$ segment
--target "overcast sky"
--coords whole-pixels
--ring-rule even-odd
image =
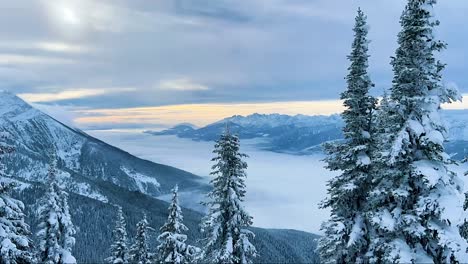
[[[390,57],[396,48],[396,35],[399,30],[399,17],[405,4],[404,0],[158,0],[102,0],[98,1],[84,0],[0,0],[0,88],[19,94],[29,102],[46,104],[73,112],[82,123],[136,124],[141,123],[168,123],[166,115],[172,113],[171,119],[183,120],[203,124],[220,116],[239,112],[246,113],[258,111],[313,114],[339,111],[339,103],[329,104],[322,111],[305,107],[303,101],[317,101],[334,102],[345,87],[344,79],[347,66],[346,56],[350,51],[354,18],[358,5],[367,13],[370,26],[371,75],[377,86],[373,93],[379,95],[383,88],[389,88],[391,79]],[[468,93],[467,63],[468,59],[468,38],[466,20],[468,0],[443,0],[434,8],[441,23],[436,34],[450,45],[440,58],[448,64],[444,77],[445,82],[458,86],[463,93]],[[192,119],[174,114],[181,109],[187,114],[186,104],[196,104],[202,111]],[[209,107],[214,104],[224,110],[215,115]],[[117,118],[112,112],[128,119]]]

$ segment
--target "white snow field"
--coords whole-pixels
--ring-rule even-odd
[[[323,168],[322,155],[304,156],[296,156],[259,150],[254,147],[253,140],[241,141],[241,151],[251,156],[247,160],[249,166],[248,170],[246,208],[254,218],[254,225],[267,228],[287,228],[319,233],[320,223],[328,217],[329,212],[318,208],[318,204],[326,195],[326,182],[334,174]],[[213,146],[213,142],[198,142],[187,139],[181,139],[174,136],[155,136],[144,134],[139,131],[123,130],[104,130],[102,131],[86,131],[91,135],[141,158],[160,163],[169,165],[203,176],[208,176],[210,171]]]

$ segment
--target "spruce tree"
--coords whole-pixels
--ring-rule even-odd
[[[45,195],[40,201],[40,205],[38,210],[39,216],[39,222],[37,235],[39,243],[39,248],[38,257],[41,263],[54,264],[65,264],[76,263],[76,259],[72,256],[72,249],[75,243],[75,239],[73,236],[75,233],[75,229],[71,220],[68,204],[68,194],[60,188],[56,177],[57,171],[56,167],[57,161],[54,155],[51,161],[48,172],[48,188]]]
[[[5,168],[2,160],[2,156],[13,152],[14,148],[4,143],[7,137],[5,133],[0,134],[1,143],[0,141],[0,264],[8,264],[33,263],[35,259],[32,252],[32,246],[30,236],[30,231],[29,227],[24,220],[24,206],[22,202],[12,198],[11,193],[15,186],[14,182],[6,177],[4,172]]]
[[[341,172],[342,173],[328,182],[328,198],[321,204],[322,208],[331,208],[331,218],[321,226],[325,234],[319,241],[319,251],[322,263],[350,263],[363,262],[369,241],[368,228],[369,221],[366,214],[367,206],[366,200],[372,179],[371,171],[374,148],[372,116],[376,107],[376,99],[369,95],[369,90],[373,85],[368,74],[368,28],[365,14],[359,9],[355,22],[354,31],[354,39],[351,53],[348,57],[351,63],[347,77],[347,90],[341,94],[346,110],[341,114],[346,126],[343,129],[345,140],[341,142],[325,144],[325,149],[328,155],[326,159],[328,169]]]
[[[157,248],[157,261],[161,263],[170,263],[172,264],[189,263],[193,261],[195,257],[195,253],[199,251],[198,249],[185,243],[187,236],[183,232],[189,230],[183,223],[183,218],[181,209],[178,200],[178,186],[176,185],[172,191],[173,195],[169,208],[168,207],[169,215],[167,221],[160,229],[161,234],[157,237],[160,244]]]
[[[400,21],[402,28],[398,36],[398,48],[392,62],[394,77],[385,127],[388,134],[389,148],[382,149],[374,186],[369,196],[368,202],[373,210],[370,215],[372,229],[368,255],[371,262],[422,263],[437,263],[466,262],[466,242],[460,236],[457,224],[462,213],[460,196],[462,188],[461,181],[447,166],[451,161],[449,156],[445,153],[443,144],[445,140],[446,132],[440,117],[440,104],[448,103],[459,98],[457,92],[446,88],[441,83],[441,75],[444,65],[435,58],[435,54],[445,48],[445,44],[435,39],[433,31],[439,22],[433,19],[432,10],[435,0],[409,0],[401,17]]]
[[[149,230],[148,223],[147,219],[145,214],[143,219],[137,223],[137,232],[130,250],[130,262],[138,264],[147,264],[151,263],[151,255],[149,252],[147,231]]]
[[[256,254],[256,250],[250,241],[255,235],[246,228],[252,225],[252,218],[245,210],[242,205],[246,191],[246,186],[245,181],[247,164],[243,159],[248,156],[239,152],[239,139],[227,129],[216,143],[214,152],[217,156],[211,160],[216,163],[212,168],[211,175],[215,176],[211,182],[213,189],[208,195],[208,202],[205,203],[209,209],[208,213],[204,218],[202,222],[202,230],[205,236],[205,244],[203,257],[204,261],[212,263],[251,263]]]
[[[465,238],[465,240],[468,240],[468,217],[467,213],[468,205],[468,192],[465,192],[465,197],[464,202],[463,209],[465,212],[465,216],[463,220],[463,223],[460,228],[460,233],[463,238]],[[467,157],[461,162],[466,163],[468,162],[468,157]],[[468,176],[468,172],[467,170],[464,174],[465,177]]]
[[[116,264],[123,264],[128,263],[128,246],[127,241],[126,222],[123,213],[122,209],[119,205],[115,227],[113,231],[113,242],[110,249],[111,251],[111,256],[106,259],[109,263]]]

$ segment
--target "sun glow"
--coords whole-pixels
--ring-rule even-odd
[[[87,23],[85,14],[83,13],[84,7],[84,2],[80,1],[68,0],[60,0],[54,1],[48,0],[44,1],[44,5],[47,9],[48,16],[51,24],[56,29],[65,36],[73,38],[82,35],[82,34],[86,27],[86,23]]]
[[[80,24],[80,20],[76,12],[77,11],[74,11],[72,7],[66,6],[64,6],[60,9],[62,9],[62,16],[63,22],[76,26]]]

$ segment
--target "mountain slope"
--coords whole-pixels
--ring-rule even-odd
[[[83,132],[69,127],[32,107],[16,96],[7,92],[0,92],[0,129],[10,135],[8,143],[16,147],[16,151],[5,160],[8,169],[7,173],[14,178],[34,182],[42,182],[46,176],[46,172],[50,156],[53,150],[57,150],[59,174],[60,179],[69,190],[93,198],[105,201],[106,197],[101,194],[99,189],[90,184],[90,180],[100,180],[107,181],[130,190],[136,190],[149,195],[156,196],[167,193],[177,183],[183,191],[193,190],[201,192],[208,187],[201,177],[192,174],[166,165],[158,164],[137,158],[124,151],[118,149],[90,136]]]
[[[109,248],[112,241],[112,230],[114,226],[117,204],[122,207],[127,221],[127,230],[130,237],[135,235],[135,225],[146,213],[149,224],[154,230],[150,235],[150,250],[154,252],[157,244],[156,238],[158,234],[158,230],[167,218],[167,208],[169,204],[138,192],[132,192],[104,181],[99,181],[94,183],[99,185],[102,192],[107,198],[109,202],[105,203],[79,195],[73,194],[69,196],[69,202],[73,223],[77,226],[76,243],[73,252],[79,263],[102,263],[105,258],[109,256]],[[292,230],[277,230],[257,228],[251,230],[257,235],[253,243],[261,254],[254,263],[318,263],[318,257],[314,251],[318,236],[304,232]],[[34,184],[26,190],[15,194],[26,203],[28,219],[34,233],[37,223],[34,214],[36,201],[40,198],[46,188],[40,184]],[[199,230],[199,225],[202,215],[195,211],[183,208],[184,222],[189,228],[188,232],[189,242],[199,246],[198,241],[201,237]]]

